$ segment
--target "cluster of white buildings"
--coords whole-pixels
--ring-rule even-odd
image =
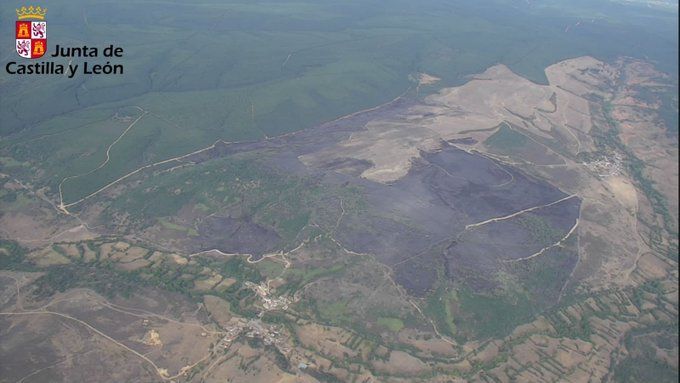
[[[253,283],[249,281],[245,281],[245,285],[250,288],[262,299],[263,303],[263,307],[265,311],[276,310],[287,310],[289,305],[291,302],[290,298],[285,296],[270,297],[270,290],[268,284],[264,282],[258,285]],[[260,317],[264,312],[264,311],[260,313]]]
[[[623,158],[619,153],[615,153],[610,157],[604,157],[591,162],[583,163],[590,171],[596,174],[600,177],[606,178],[607,177],[621,175],[623,168]]]

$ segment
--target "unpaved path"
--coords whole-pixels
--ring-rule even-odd
[[[110,160],[110,151],[143,117],[149,113],[149,112],[145,110],[140,107],[136,107],[142,112],[121,134],[107,147],[105,160],[101,163],[95,168],[87,172],[82,174],[65,177],[60,183],[58,187],[59,190],[60,206],[63,206],[63,184],[67,181],[78,178],[86,176],[91,174],[102,168],[108,164]]]
[[[555,247],[560,246],[568,239],[578,226],[579,220],[577,219],[575,223],[568,233],[557,242],[545,247],[539,251],[529,256],[515,259],[504,260],[503,263],[511,263],[529,260],[539,256],[551,249]]]
[[[513,218],[522,214],[543,208],[551,206],[572,198],[577,197],[577,194],[572,194],[553,202],[547,204],[534,206],[505,216],[493,218],[480,222],[466,225],[465,230],[471,229],[485,225],[489,223],[501,221]]]
[[[169,380],[165,371],[165,369],[160,368],[150,359],[144,355],[130,348],[85,322],[69,315],[51,311],[23,311],[21,312],[0,312],[0,315],[9,316],[36,315],[53,315],[73,321],[84,326],[93,332],[103,337],[116,345],[133,354],[152,366],[160,378],[164,380]]]
[[[145,165],[122,176],[101,187],[101,188],[78,200],[67,204],[64,203],[62,190],[61,186],[66,179],[60,183],[59,192],[60,202],[58,206],[59,210],[69,215],[68,208],[77,205],[107,189],[121,181],[130,177],[146,169],[154,167],[175,161],[180,161],[188,157],[214,148],[218,143],[229,144],[237,144],[242,142],[236,141],[232,142],[219,139],[214,143],[207,147],[202,148],[189,153],[170,158],[150,164]],[[403,93],[391,100],[382,104],[345,115],[339,117],[324,123],[332,123],[353,117],[357,115],[373,111],[391,104],[397,101],[406,95],[412,89],[409,86]],[[272,137],[265,137],[265,140],[288,137],[301,131],[295,131]],[[151,112],[144,110],[144,115]]]

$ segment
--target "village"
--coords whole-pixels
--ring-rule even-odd
[[[217,347],[227,350],[233,342],[242,335],[248,338],[257,338],[262,340],[265,345],[274,345],[282,354],[286,354],[291,350],[287,345],[288,338],[284,333],[281,325],[265,323],[260,320],[265,312],[273,310],[287,310],[291,300],[287,297],[283,296],[277,297],[270,297],[270,289],[267,282],[256,284],[246,280],[245,285],[256,293],[263,301],[262,305],[263,309],[258,315],[258,319],[232,318],[228,326],[222,326],[226,334],[217,344]]]
[[[619,153],[615,153],[610,156],[603,156],[593,161],[587,162],[581,163],[586,166],[591,172],[602,178],[620,175],[623,171],[623,156]]]

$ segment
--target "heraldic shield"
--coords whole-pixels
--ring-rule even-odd
[[[35,7],[31,6],[21,8],[16,10],[18,20],[16,21],[15,38],[16,51],[21,57],[34,59],[42,57],[47,52],[47,24],[44,20],[47,10],[40,7]]]

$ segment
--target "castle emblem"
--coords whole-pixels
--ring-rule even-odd
[[[15,33],[15,39],[16,51],[21,57],[34,59],[42,57],[47,52],[47,24],[44,20],[47,9],[45,8],[31,6],[27,7],[24,6],[16,10],[17,17]]]

